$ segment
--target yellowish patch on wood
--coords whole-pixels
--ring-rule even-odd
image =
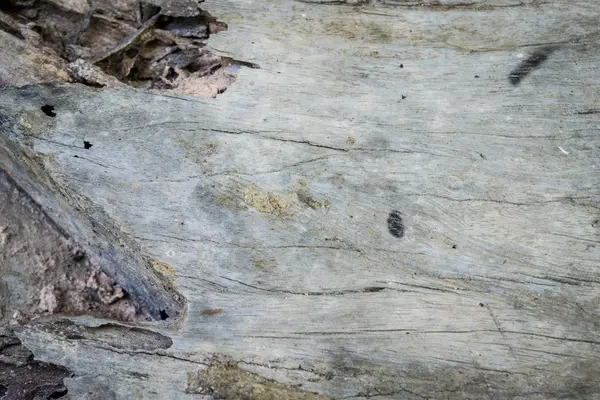
[[[308,206],[313,209],[329,208],[331,204],[327,199],[320,201],[314,199],[310,193],[309,188],[309,182],[303,179],[298,180],[294,181],[294,185],[296,188],[296,195],[298,200],[302,203]]]
[[[244,201],[248,206],[257,210],[258,212],[270,214],[281,217],[289,215],[291,212],[290,208],[292,203],[279,197],[263,191],[256,187],[249,187],[244,192]]]
[[[369,19],[338,19],[323,24],[323,29],[326,34],[340,36],[349,40],[360,39],[368,42],[385,43],[391,42],[396,35],[391,24],[381,24]]]
[[[175,269],[174,269],[170,266],[168,264],[157,261],[158,260],[151,259],[150,262],[153,268],[162,274],[168,276],[174,276],[176,273]]]
[[[243,370],[233,364],[217,364],[197,373],[187,373],[187,393],[208,394],[218,394],[219,398],[235,400],[328,400],[328,397],[288,387],[271,380],[266,379],[258,375]]]
[[[267,269],[275,267],[274,263],[270,261],[260,259],[262,260],[255,260],[254,263],[255,268],[262,269]]]

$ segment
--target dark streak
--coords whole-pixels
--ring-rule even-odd
[[[382,287],[376,286],[361,288],[353,289],[344,289],[328,291],[302,291],[280,290],[276,289],[264,288],[249,284],[245,283],[241,281],[225,277],[226,276],[220,276],[221,278],[231,282],[235,282],[244,286],[252,288],[257,290],[275,293],[279,293],[296,295],[313,296],[341,296],[350,294],[371,293],[375,293],[380,292],[387,289],[386,287]]]
[[[398,238],[402,238],[404,235],[404,224],[400,212],[393,210],[389,215],[387,220],[387,224],[388,230],[392,236]]]
[[[6,21],[0,20],[0,30],[2,30],[8,33],[21,40],[25,40],[25,38],[18,28],[12,26]]]
[[[528,74],[538,67],[547,60],[549,55],[554,51],[554,48],[549,47],[545,47],[534,52],[528,58],[523,61],[510,73],[509,78],[512,85],[516,85],[520,84],[521,80],[525,78]]]
[[[576,112],[576,114],[581,115],[599,114],[600,114],[600,109],[589,109],[584,111]]]

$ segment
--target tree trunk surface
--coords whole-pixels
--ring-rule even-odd
[[[47,80],[37,69],[50,63],[23,64],[24,81],[18,81],[13,59],[2,58],[0,72],[13,73],[0,93],[0,212],[0,240],[5,255],[0,260],[0,311],[11,342],[33,353],[36,362],[62,369],[66,398],[79,399],[528,399],[600,399],[600,44],[600,8],[596,1],[480,0],[404,1],[208,0],[200,6],[228,28],[210,36],[202,49],[227,62],[227,84],[203,99],[187,80],[176,87],[86,86],[57,72]],[[31,57],[18,49],[20,38],[0,30],[0,45],[20,57]],[[4,377],[0,357],[0,387],[8,394],[13,383]],[[68,68],[56,61],[56,71]]]

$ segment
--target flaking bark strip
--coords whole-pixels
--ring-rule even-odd
[[[87,341],[109,346],[117,349],[121,349],[129,351],[154,351],[167,349],[171,347],[173,343],[171,338],[151,330],[139,327],[133,327],[112,323],[104,324],[94,327],[81,325],[65,319],[61,319],[47,323],[33,324],[29,326],[34,329],[56,335],[64,339],[74,341]]]

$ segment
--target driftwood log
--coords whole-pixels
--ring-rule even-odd
[[[67,72],[68,57],[50,54],[53,75],[47,78],[30,59],[1,59],[4,87],[0,92],[0,246],[0,322],[0,395],[17,397],[24,384],[6,370],[34,362],[52,377],[41,392],[76,399],[319,399],[323,398],[432,399],[600,399],[600,8],[596,1],[482,0],[383,1],[206,0],[201,9],[229,27],[205,38],[202,50],[228,63],[217,71],[230,79],[204,99],[185,81],[156,86],[93,84]],[[14,49],[28,38],[11,20],[0,25],[0,45],[20,58],[31,55]],[[187,34],[186,16],[178,15],[157,29],[161,35]],[[196,72],[189,66],[172,69],[187,80]],[[28,79],[19,80],[12,63],[19,62]],[[78,15],[99,19],[84,7]],[[152,81],[165,83],[169,73]]]

